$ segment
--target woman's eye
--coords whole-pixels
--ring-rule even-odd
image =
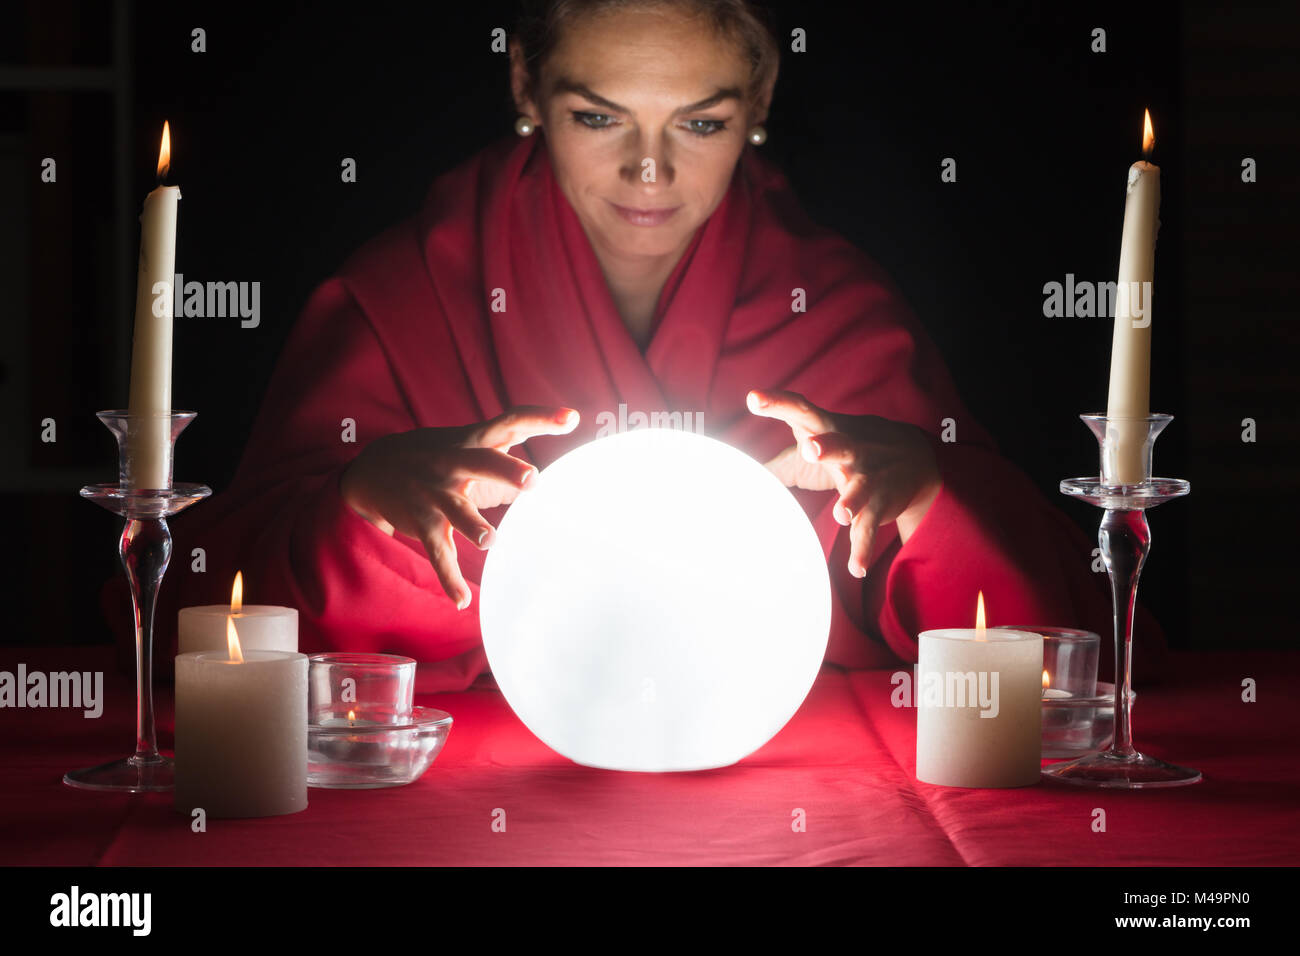
[[[726,128],[725,121],[720,120],[698,119],[692,119],[687,121],[686,126],[688,130],[699,135],[707,136],[721,131]]]
[[[574,121],[588,128],[595,129],[603,129],[611,127],[617,123],[617,119],[610,115],[587,111],[576,111],[571,111]],[[685,128],[692,133],[702,136],[712,135],[726,128],[726,123],[722,120],[700,119],[692,119],[685,122]]]
[[[610,126],[614,122],[613,117],[603,114],[581,111],[573,111],[572,114],[575,121],[583,125],[593,129],[602,129]]]

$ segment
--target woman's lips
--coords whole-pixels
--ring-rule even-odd
[[[681,207],[680,205],[668,207],[654,208],[638,208],[622,206],[611,202],[609,203],[617,213],[627,221],[634,225],[643,226],[658,226],[668,221]]]

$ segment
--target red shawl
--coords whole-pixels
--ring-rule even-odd
[[[227,602],[234,570],[243,569],[247,602],[298,607],[301,650],[382,650],[440,663],[421,689],[462,689],[486,666],[478,626],[478,584],[486,555],[456,533],[460,565],[475,599],[463,612],[445,595],[418,541],[381,533],[342,503],[339,474],[365,443],[391,432],[484,421],[517,404],[569,406],[581,411],[582,423],[571,435],[535,437],[512,452],[540,467],[595,436],[600,411],[703,412],[702,430],[765,461],[793,442],[789,426],[748,412],[745,397],[752,387],[793,389],[827,410],[913,422],[937,437],[944,418],[955,419],[957,443],[934,442],[945,485],[913,537],[901,548],[894,525],[882,527],[865,583],[847,573],[848,533],[831,515],[836,493],[795,491],[829,553],[835,604],[827,660],[848,667],[887,666],[915,658],[920,629],[973,625],[976,592],[983,589],[993,623],[1076,625],[1107,633],[1110,616],[1104,575],[1091,571],[1093,544],[1016,469],[998,455],[989,437],[962,406],[937,351],[879,267],[845,240],[807,221],[782,174],[748,148],[723,202],[696,235],[662,292],[648,349],[643,355],[619,316],[585,233],[556,183],[540,136],[496,144],[436,181],[419,214],[370,241],[312,295],[284,347],[231,487],[173,520],[177,559],[162,588],[158,622],[160,655],[166,656],[180,606]],[[125,589],[114,585],[104,605],[113,625],[125,629]],[[205,548],[208,570],[194,574],[187,562],[193,547]],[[344,418],[356,421],[356,443],[341,441]],[[806,290],[806,312],[791,311],[796,288]],[[504,290],[506,311],[490,309],[496,289]],[[1160,640],[1148,619],[1145,646]],[[484,512],[495,526],[505,507]]]

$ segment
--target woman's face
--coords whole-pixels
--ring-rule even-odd
[[[597,250],[615,258],[659,257],[680,252],[724,197],[751,124],[762,120],[747,109],[745,94],[750,82],[750,69],[737,46],[714,32],[706,21],[674,6],[594,14],[570,22],[542,69],[536,103],[523,99],[522,62],[515,56],[514,73],[516,100],[522,111],[540,119],[558,183]]]

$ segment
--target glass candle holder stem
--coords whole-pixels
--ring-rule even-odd
[[[158,751],[152,689],[153,640],[157,594],[171,556],[172,540],[166,519],[212,493],[209,487],[199,484],[172,482],[172,463],[175,440],[196,414],[187,410],[139,416],[121,409],[96,413],[117,439],[119,454],[119,482],[83,486],[81,496],[126,519],[118,544],[119,555],[130,586],[136,654],[136,745],[132,755],[108,763],[68,772],[63,779],[66,785],[81,789],[135,792],[172,790],[173,786],[173,762]],[[144,487],[144,476],[136,473],[136,458],[146,458],[154,468],[148,474],[154,479],[165,476],[165,487]],[[144,456],[142,446],[151,442],[161,443]]]
[[[1132,636],[1138,580],[1150,546],[1150,529],[1143,510],[1108,510],[1104,512],[1099,532],[1099,544],[1111,587],[1114,612],[1114,640],[1117,701],[1114,710],[1115,725],[1111,752],[1133,757],[1137,752],[1132,746],[1131,701]]]
[[[140,520],[128,518],[119,541],[119,555],[130,585],[134,619],[137,693],[136,734],[137,741],[134,758],[137,765],[158,764],[162,759],[157,749],[152,684],[153,633],[157,593],[170,560],[172,541],[166,518]]]

